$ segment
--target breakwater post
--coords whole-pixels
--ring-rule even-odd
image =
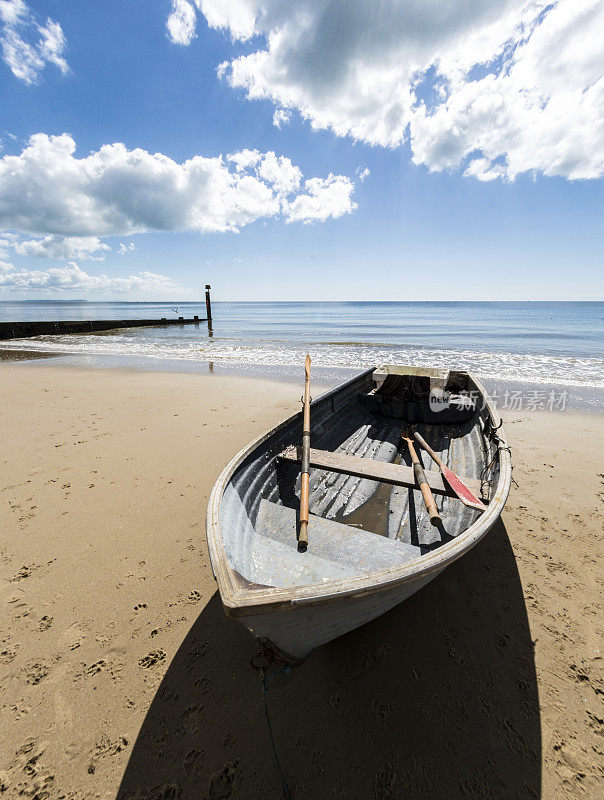
[[[206,302],[207,318],[201,318],[196,314],[192,319],[180,316],[176,319],[169,318],[112,320],[71,320],[49,321],[26,321],[0,322],[0,340],[5,340],[46,335],[75,334],[91,333],[126,328],[164,326],[177,324],[182,325],[193,324],[197,326],[200,322],[207,321],[210,336],[212,336],[212,322],[210,292],[210,285],[206,285]]]
[[[191,319],[181,317],[177,319],[162,318],[156,319],[98,320],[44,321],[31,321],[0,322],[0,340],[5,340],[46,335],[84,334],[117,329],[140,327],[158,327],[177,324],[192,324],[197,325],[203,320],[197,316]]]

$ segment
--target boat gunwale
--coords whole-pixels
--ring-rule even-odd
[[[301,411],[292,415],[242,448],[225,466],[213,487],[208,503],[206,518],[206,536],[212,568],[226,613],[230,616],[243,616],[289,609],[302,605],[337,601],[342,599],[387,591],[396,586],[418,581],[442,570],[462,556],[488,532],[500,516],[508,496],[511,484],[511,458],[505,434],[501,428],[497,433],[501,441],[499,448],[499,477],[497,485],[487,509],[472,525],[450,542],[405,564],[348,578],[328,580],[323,582],[289,587],[271,587],[264,589],[250,589],[239,584],[229,563],[220,528],[220,505],[225,488],[235,471],[247,456],[274,434],[303,415]],[[453,370],[466,375],[473,381],[485,402],[485,407],[495,427],[498,423],[493,406],[482,383],[468,371]],[[374,366],[319,396],[312,405],[323,401],[373,372]]]

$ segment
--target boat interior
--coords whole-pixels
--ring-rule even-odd
[[[455,472],[487,506],[496,489],[499,471],[499,454],[490,415],[484,405],[483,396],[468,373],[386,366],[368,371],[315,400],[311,406],[311,444],[308,549],[299,551],[297,537],[299,516],[301,413],[282,424],[256,445],[235,470],[221,498],[220,525],[227,558],[237,580],[247,588],[301,586],[357,576],[401,566],[418,559],[464,533],[482,513],[458,500],[427,452],[415,441],[415,447],[433,493],[442,522],[432,525],[414,475],[409,450],[403,437],[419,432],[447,466]]]

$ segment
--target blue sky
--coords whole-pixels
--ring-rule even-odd
[[[376,35],[361,54],[353,53],[356,20],[342,22],[320,35],[318,23],[302,68],[296,61],[297,21],[280,18],[286,42],[276,54],[267,43],[273,21],[268,17],[244,40],[240,31],[249,21],[234,4],[198,3],[143,2],[90,4],[66,0],[29,2],[14,28],[22,39],[35,44],[47,17],[59,24],[64,40],[59,50],[68,67],[46,60],[29,82],[15,73],[15,59],[0,63],[1,122],[0,219],[1,298],[86,297],[93,299],[188,299],[198,296],[203,283],[212,283],[216,299],[602,299],[603,221],[602,140],[572,144],[577,113],[594,114],[593,107],[573,113],[570,101],[568,144],[549,120],[526,116],[526,110],[510,103],[503,125],[494,110],[492,127],[466,114],[464,132],[476,128],[461,151],[449,156],[452,129],[459,129],[457,98],[472,90],[491,98],[492,84],[475,88],[476,63],[485,63],[484,44],[468,61],[475,71],[462,82],[459,69],[475,34],[482,43],[487,34],[454,18],[446,37],[426,43],[431,20],[422,20],[423,35],[412,43],[416,59],[402,77],[382,57],[392,46],[389,20],[376,20]],[[128,211],[115,221],[106,184],[99,213],[99,190],[69,186],[68,164],[115,143],[165,156],[179,165],[195,157],[210,159],[251,149],[289,159],[304,175],[277,212],[253,208],[243,222],[227,208],[216,225],[232,229],[209,232],[207,222],[192,224],[184,204],[198,189],[152,198],[162,210],[139,217],[135,209],[149,201],[148,176],[131,165],[108,184],[130,197]],[[31,135],[57,136],[68,133],[77,146],[43,182],[22,157]],[[391,98],[405,77],[427,68],[435,47],[441,55],[438,68],[425,72],[429,87],[416,90],[413,104],[405,110]],[[195,33],[187,44],[171,41],[165,24],[171,12],[184,6],[195,14]],[[529,64],[539,30],[526,41],[508,21],[487,19],[484,30],[506,25],[493,36],[492,53],[518,35]],[[329,174],[342,177],[338,199],[326,196],[309,207],[304,180],[318,178],[322,192]],[[361,105],[344,67],[352,64],[378,82]],[[439,83],[445,86],[438,132],[430,110],[420,119],[417,110]],[[233,61],[260,52],[269,53],[255,73],[243,59],[238,73]],[[568,90],[562,77],[559,85],[545,85],[551,105]],[[91,191],[95,203],[84,225],[79,217]],[[272,119],[276,108],[286,109],[289,120],[278,128]],[[574,28],[568,32],[571,48],[585,49]],[[303,195],[296,221],[287,222],[297,195]],[[61,202],[72,206],[67,231],[64,212],[53,213]],[[521,77],[502,89],[512,98]],[[573,149],[583,146],[586,154],[578,162]],[[540,123],[544,131],[527,139]],[[584,91],[570,80],[570,91]]]

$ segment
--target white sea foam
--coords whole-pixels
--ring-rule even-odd
[[[277,366],[290,366],[302,361],[307,350],[311,352],[315,366],[330,367],[366,368],[381,363],[396,363],[473,370],[479,377],[505,380],[582,387],[604,387],[604,358],[576,357],[461,349],[426,348],[356,343],[345,344],[188,337],[163,338],[138,332],[132,333],[48,336],[0,342],[1,349],[21,350],[80,355],[129,356],[141,359],[161,359]]]

